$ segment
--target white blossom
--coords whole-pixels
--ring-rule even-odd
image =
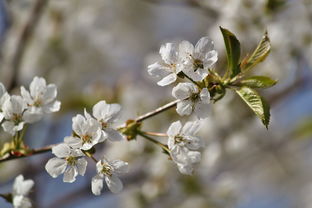
[[[55,178],[64,173],[63,180],[65,182],[71,183],[75,181],[78,174],[82,176],[85,174],[87,163],[86,159],[82,157],[84,155],[80,149],[75,149],[68,145],[68,144],[63,143],[57,145],[52,148],[52,152],[56,157],[50,159],[45,166],[46,171],[54,178]]]
[[[32,120],[32,116],[27,115],[23,114],[25,109],[26,109],[26,105],[24,101],[21,96],[19,96],[13,95],[4,101],[2,108],[3,113],[5,120],[2,125],[2,126],[4,130],[12,135],[15,135],[15,133],[22,130],[24,126],[24,124],[28,122],[29,124]]]
[[[172,123],[169,128],[167,132],[168,138],[168,145],[172,159],[177,165],[181,173],[190,175],[193,171],[193,165],[199,162],[201,158],[201,153],[197,150],[203,146],[202,141],[194,135],[198,132],[200,126],[199,121],[192,122],[188,122],[182,127],[181,121],[177,121]]]
[[[4,116],[4,114],[2,108],[5,101],[10,98],[10,97],[5,88],[3,84],[1,82],[0,84],[0,123],[3,120]]]
[[[73,121],[72,127],[75,134],[75,137],[70,138],[73,140],[75,139],[77,140],[76,144],[80,143],[80,148],[83,150],[88,150],[90,149],[96,144],[103,141],[105,139],[102,134],[99,123],[94,119],[88,116],[87,118],[79,114],[74,117],[73,116],[72,123]]]
[[[209,110],[210,96],[209,92],[207,88],[204,88],[200,90],[197,86],[191,83],[180,83],[172,89],[172,94],[175,98],[181,100],[177,103],[177,107],[176,110],[178,114],[182,116],[187,115],[189,115],[194,112],[197,117],[200,118],[206,118],[208,115]]]
[[[33,180],[24,180],[24,179],[23,175],[20,175],[16,177],[14,182],[13,187],[12,195],[13,201],[12,201],[14,208],[31,208],[32,206],[30,199],[27,196],[29,193],[34,184]]]
[[[182,41],[179,45],[179,53],[182,65],[181,64],[182,70],[183,72],[195,81],[201,81],[209,74],[208,69],[218,60],[218,56],[217,51],[214,50],[214,46],[213,42],[210,38],[206,37],[202,37],[197,43],[194,47],[190,42],[186,41]]]
[[[103,187],[103,181],[104,179],[108,187],[111,192],[116,193],[120,192],[123,188],[123,185],[121,181],[118,177],[122,174],[127,172],[128,170],[128,163],[120,160],[117,160],[109,161],[103,158],[102,160],[98,161],[96,165],[97,167],[97,175],[92,178],[91,189],[92,187],[92,193],[96,195],[100,195]]]
[[[32,114],[36,117],[33,122],[37,121],[41,119],[44,113],[49,113],[56,112],[60,110],[61,103],[60,102],[56,100],[57,92],[57,88],[55,84],[46,84],[46,80],[44,78],[38,77],[34,77],[34,78],[31,83],[29,88],[30,92],[23,87],[22,85],[21,90],[21,94],[26,103],[27,103],[28,107],[25,113],[28,114]]]
[[[179,60],[178,47],[176,44],[172,43],[167,43],[164,45],[162,45],[159,52],[162,58],[162,61],[158,62],[155,63],[148,66],[148,73],[152,76],[158,77],[162,80],[156,83],[160,86],[163,86],[168,85],[176,81],[177,77],[177,74],[181,71],[179,68]]]
[[[102,131],[103,136],[111,141],[119,141],[123,139],[123,135],[118,131],[113,128],[112,126],[118,119],[121,108],[122,107],[118,104],[109,104],[102,100],[93,106],[93,115],[99,123]],[[91,119],[91,115],[89,114],[85,111],[85,117]]]

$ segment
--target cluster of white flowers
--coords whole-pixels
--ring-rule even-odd
[[[193,171],[194,164],[199,162],[201,158],[201,153],[197,150],[203,146],[201,139],[195,136],[198,131],[200,126],[199,121],[188,122],[182,127],[181,121],[176,121],[171,124],[167,132],[168,137],[169,137],[168,141],[168,145],[170,152],[171,158],[177,165],[181,173],[191,175]]]
[[[31,208],[32,206],[30,199],[27,196],[29,193],[34,184],[34,181],[30,179],[25,181],[23,175],[20,175],[16,177],[13,185],[12,198],[12,203],[14,207],[15,208]]]
[[[207,118],[209,109],[210,98],[210,94],[204,81],[209,74],[209,70],[218,59],[218,55],[214,47],[213,41],[207,37],[202,37],[194,47],[189,41],[183,41],[179,44],[169,43],[162,45],[159,52],[163,60],[148,66],[148,72],[150,75],[161,79],[157,84],[161,86],[165,86],[176,82],[178,77],[187,78],[190,82],[179,83],[172,89],[172,96],[179,100],[176,109],[177,113],[182,116],[194,114],[199,119]],[[177,165],[181,173],[186,174],[191,174],[193,171],[193,165],[200,161],[201,152],[197,151],[202,145],[199,138],[195,137],[194,134],[198,131],[199,125],[199,121],[187,122],[183,128],[180,121],[172,123],[168,130],[168,145],[172,159]]]
[[[71,183],[75,181],[78,174],[82,176],[85,174],[87,164],[87,160],[84,158],[86,151],[90,150],[93,146],[101,142],[103,142],[107,139],[111,141],[119,141],[123,139],[123,137],[112,125],[118,118],[121,108],[119,104],[108,104],[104,101],[100,101],[92,107],[92,116],[85,110],[83,115],[77,114],[72,120],[73,135],[64,138],[64,142],[53,147],[52,152],[56,157],[50,159],[47,163],[45,167],[48,173],[55,178],[64,173],[63,181]],[[113,193],[121,192],[123,186],[117,175],[127,172],[128,163],[118,160],[110,162],[103,157],[102,161],[97,162],[97,170],[98,174],[92,179],[92,191],[95,195],[99,195],[103,187],[103,179],[104,177],[108,187]]]
[[[24,128],[24,124],[29,123],[33,123],[40,120],[44,115],[50,113],[59,111],[61,103],[56,100],[57,92],[57,87],[53,84],[46,84],[45,78],[34,77],[30,85],[29,90],[31,91],[26,90],[22,85],[21,90],[21,95],[9,95],[2,83],[0,83],[0,122],[3,121],[2,126],[5,131],[13,135],[20,131]]]

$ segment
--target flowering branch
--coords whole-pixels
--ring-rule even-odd
[[[52,150],[52,147],[56,145],[55,143],[55,145],[51,145],[44,147],[30,150],[29,153],[25,154],[9,154],[9,156],[5,158],[0,159],[0,163],[5,162],[11,160],[22,158],[39,154],[48,152]],[[143,115],[140,116],[135,119],[136,122],[140,122],[144,120],[154,116],[171,108],[175,106],[179,101],[180,100],[175,100],[160,107]],[[157,135],[154,132],[154,136],[164,136],[166,135],[164,134],[157,133]],[[89,156],[88,154],[88,158],[89,157],[96,162],[98,161],[91,155]],[[148,132],[150,133],[144,132],[147,134],[151,133],[152,132]]]

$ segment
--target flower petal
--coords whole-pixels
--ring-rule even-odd
[[[181,101],[177,103],[177,107],[176,109],[177,113],[181,116],[190,115],[192,113],[193,109],[193,102],[190,100],[185,100]]]
[[[159,78],[163,78],[167,76],[167,75],[171,73],[171,71],[169,67],[167,66],[169,65],[165,65],[158,62],[155,63],[148,66],[148,72],[151,76]]]
[[[76,163],[76,165],[78,172],[79,175],[84,176],[86,170],[87,164],[87,160],[84,158],[79,158]]]
[[[110,128],[105,128],[104,131],[106,134],[105,138],[106,137],[107,138],[111,141],[119,141],[123,140],[124,137],[123,136],[120,132],[114,129]]]
[[[192,165],[187,164],[183,164],[179,163],[177,164],[178,166],[178,168],[181,173],[187,175],[192,175],[193,173],[193,169]]]
[[[209,115],[210,109],[210,105],[202,102],[199,102],[195,104],[195,107],[194,112],[196,116],[200,119],[203,119],[208,117]]]
[[[114,169],[114,173],[116,173],[118,175],[123,174],[127,172],[128,172],[128,163],[120,160],[114,160],[110,162],[110,164]]]
[[[70,146],[71,147],[75,149],[80,148],[82,146],[82,142],[80,138],[72,136],[68,136],[64,138],[64,142]]]
[[[172,43],[167,43],[164,45],[162,45],[159,52],[161,56],[165,63],[170,64],[176,63],[178,59],[178,49],[176,44]]]
[[[179,83],[178,85],[173,88],[172,93],[173,97],[177,98],[182,100],[187,98],[193,94],[193,93],[197,93],[198,91],[197,87],[194,84],[190,83]]]
[[[103,178],[98,175],[97,175],[93,177],[91,182],[91,186],[92,192],[94,195],[100,195],[101,193],[102,188],[103,190]]]
[[[68,144],[62,143],[57,145],[53,147],[52,148],[52,153],[59,158],[64,158],[70,155],[71,151],[70,146]]]
[[[121,181],[117,176],[113,175],[111,176],[105,176],[105,180],[107,185],[111,192],[116,193],[118,193],[122,191],[123,187],[123,185]]]
[[[22,195],[17,195],[13,197],[13,204],[14,208],[31,208],[32,206],[31,202],[29,198]]]
[[[68,166],[64,173],[63,180],[63,182],[71,183],[75,181],[76,179],[76,177],[78,174],[77,168],[74,166]]]
[[[37,98],[37,97],[41,96],[42,92],[46,87],[46,82],[44,78],[40,77],[36,77],[38,76],[34,77],[30,85],[30,93],[33,98]]]
[[[13,185],[13,193],[16,195],[27,195],[32,187],[33,187],[34,183],[34,181],[29,179],[30,180],[24,180],[24,179],[23,175],[20,175],[16,177]]]
[[[204,103],[209,104],[210,102],[210,94],[207,88],[203,88],[200,93],[200,100]]]
[[[186,122],[182,129],[182,134],[187,135],[195,135],[199,130],[200,126],[200,122],[198,121],[190,121]]]
[[[195,57],[201,59],[203,59],[207,53],[208,53],[214,49],[214,44],[212,40],[208,37],[202,37],[197,43],[195,47],[194,54]]]
[[[45,91],[43,95],[42,94],[42,99],[45,104],[49,103],[55,100],[55,99],[57,95],[57,88],[55,84],[49,84],[45,89]]]
[[[78,114],[76,116],[72,118],[72,128],[75,133],[80,136],[85,134],[86,130],[86,120],[82,115]]]
[[[98,120],[100,120],[104,118],[109,107],[105,100],[101,100],[103,101],[100,101],[93,106],[93,116]]]
[[[165,86],[170,84],[176,81],[177,77],[178,76],[174,73],[171,73],[156,83],[160,86]]]
[[[217,51],[213,50],[209,52],[205,55],[203,62],[204,68],[206,69],[210,68],[213,64],[217,62],[218,58],[218,55]]]
[[[167,135],[170,137],[174,137],[178,135],[179,134],[182,127],[182,125],[180,121],[177,121],[173,122],[170,126],[167,131]]]
[[[179,54],[182,58],[183,59],[189,59],[190,57],[190,55],[192,55],[194,51],[194,47],[190,42],[186,41],[182,41],[179,45]]]
[[[67,166],[66,160],[55,157],[53,158],[52,158],[46,163],[45,168],[48,173],[54,178],[55,178],[64,172]]]

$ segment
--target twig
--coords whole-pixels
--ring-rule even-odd
[[[143,133],[145,132],[138,131],[138,135],[139,135],[148,140],[158,145],[164,150],[168,153],[170,153],[170,151],[168,147],[166,147],[168,146],[150,137],[145,134]]]
[[[136,118],[135,120],[136,122],[140,122],[146,119],[156,115],[173,107],[177,105],[176,104],[181,100],[176,100],[174,101],[173,101],[160,107],[153,111],[147,113]]]
[[[33,34],[34,30],[37,25],[42,14],[46,4],[47,4],[48,0],[37,0],[33,8],[30,13],[30,16],[23,29],[18,39],[18,41],[16,45],[16,48],[12,56],[12,59],[9,66],[11,71],[11,77],[8,84],[7,89],[9,91],[10,91],[16,87],[18,80],[18,76],[21,63],[22,59],[24,55],[27,44],[31,38]]]
[[[36,149],[33,149],[30,153],[21,155],[17,156],[19,155],[14,155],[10,154],[8,157],[1,159],[0,158],[0,163],[3,162],[16,159],[27,157],[43,153],[51,151],[52,147],[56,145],[50,145],[48,146]]]
[[[168,135],[164,133],[152,132],[148,132],[144,131],[144,134],[152,136],[163,137],[168,137]]]

